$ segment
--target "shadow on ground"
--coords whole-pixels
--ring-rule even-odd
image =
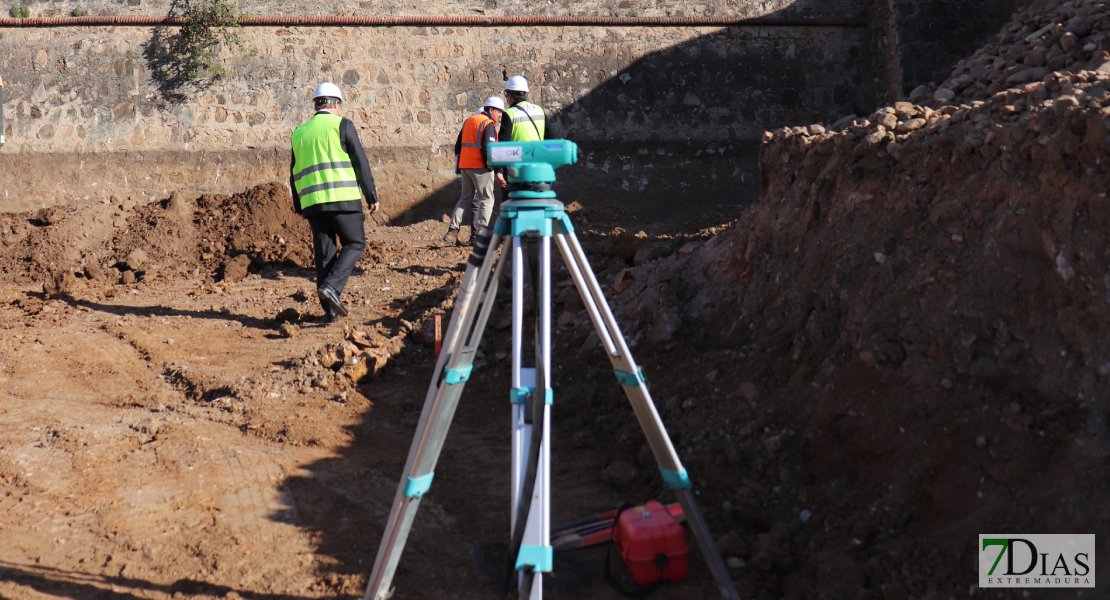
[[[187,579],[179,580],[169,584],[159,584],[149,581],[122,576],[112,577],[63,570],[33,565],[24,565],[0,561],[0,579],[26,586],[44,595],[76,599],[95,598],[99,600],[142,600],[156,593],[171,596],[179,594],[214,597],[238,597],[247,600],[306,600],[302,596],[279,594],[265,594]]]

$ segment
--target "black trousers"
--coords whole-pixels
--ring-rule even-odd
[[[341,294],[357,262],[365,249],[364,212],[323,212],[307,217],[313,233],[317,288],[326,284],[332,287],[337,293]],[[337,237],[342,250],[337,249],[336,240]]]

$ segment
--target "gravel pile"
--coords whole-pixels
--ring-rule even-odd
[[[1064,3],[1037,2],[1000,31],[998,44],[985,46],[968,59],[960,61],[946,79],[916,88],[908,97],[911,102],[930,105],[934,108],[991,99],[1001,92],[1039,82],[1049,84],[1048,76],[1055,72],[1079,73],[1086,71],[1101,74],[1110,73],[1110,45],[1108,3],[1103,0],[1080,0]]]
[[[955,67],[945,81],[913,90],[908,100],[878,109],[867,118],[844,117],[829,127],[819,124],[765,132],[761,162],[764,169],[776,169],[781,165],[814,182],[847,165],[850,170],[868,172],[900,165],[911,169],[916,164],[954,163],[969,155],[1008,162],[1043,161],[1062,166],[1062,157],[1073,157],[1089,167],[1100,165],[1110,147],[1108,136],[1110,111],[1110,33],[1110,13],[1104,0],[1055,4],[1036,3],[1003,29],[999,44],[986,46]],[[822,168],[811,173],[819,162]]]

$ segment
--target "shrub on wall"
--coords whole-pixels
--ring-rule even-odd
[[[173,53],[185,61],[184,70],[189,81],[202,78],[206,73],[217,76],[227,72],[225,68],[215,64],[215,54],[221,44],[227,44],[236,48],[245,55],[257,54],[257,49],[246,49],[245,42],[233,31],[240,26],[239,21],[249,17],[245,12],[237,13],[235,5],[227,0],[187,0],[183,15],[185,22],[181,27],[178,43]]]

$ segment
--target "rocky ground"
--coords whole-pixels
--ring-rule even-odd
[[[742,599],[1072,598],[1076,591],[978,590],[975,542],[980,532],[1095,533],[1105,555],[1110,355],[1110,205],[1107,201],[1110,115],[1104,3],[1035,3],[1002,30],[999,44],[984,48],[931,86],[869,116],[768,132],[761,154],[764,196],[740,215],[725,209],[682,225],[638,224],[635,215],[590,207],[587,199],[563,198],[687,469]],[[449,314],[468,251],[441,247],[442,222],[368,226],[372,242],[347,292],[353,315],[341,325],[318,325],[304,224],[289,211],[285,188],[272,184],[229,197],[169,198],[141,206],[127,200],[1,216],[0,248],[0,525],[0,593],[7,597],[355,597],[362,592],[431,373],[433,316]],[[398,597],[488,597],[499,588],[479,573],[468,552],[508,532],[507,298],[502,291],[443,457],[397,578]],[[668,499],[651,455],[565,272],[556,262],[555,477],[557,522],[599,512],[622,500]],[[655,592],[665,598],[713,598],[717,593],[695,549],[688,579]],[[617,597],[596,578],[582,584],[569,577],[552,597]],[[600,572],[603,549],[568,556],[564,572]]]

